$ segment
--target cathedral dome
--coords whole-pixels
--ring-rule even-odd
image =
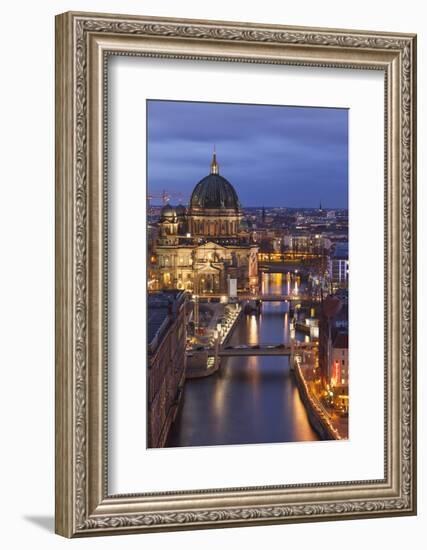
[[[175,209],[175,211],[177,216],[185,216],[187,212],[187,210],[185,206],[179,203]]]
[[[171,205],[167,204],[161,209],[160,215],[161,219],[171,219],[175,218],[176,214],[176,212],[174,208]]]
[[[191,196],[190,203],[190,208],[197,208],[218,209],[225,208],[240,211],[240,203],[236,191],[229,181],[219,174],[219,167],[216,158],[216,154],[214,153],[211,165],[211,173],[200,181],[195,187]]]
[[[193,191],[190,202],[190,206],[194,208],[210,208],[214,209],[227,208],[239,210],[240,206],[236,191],[230,183],[223,177],[218,174],[210,174],[204,178],[198,183]]]

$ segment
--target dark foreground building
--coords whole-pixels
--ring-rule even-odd
[[[186,364],[186,295],[184,291],[163,291],[148,295],[148,326],[147,330],[148,344],[147,394],[148,398],[148,447],[153,448],[165,446],[170,427],[176,415],[184,387]]]

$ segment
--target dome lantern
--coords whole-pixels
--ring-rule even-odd
[[[210,173],[213,174],[219,174],[219,164],[217,163],[215,145],[214,147],[212,161],[210,167],[211,169]]]

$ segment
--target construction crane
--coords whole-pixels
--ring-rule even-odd
[[[155,199],[161,199],[163,205],[168,204],[171,199],[177,199],[178,203],[182,203],[184,199],[184,193],[164,190],[160,193],[147,193],[147,208],[149,213],[152,213],[152,208],[151,201]]]

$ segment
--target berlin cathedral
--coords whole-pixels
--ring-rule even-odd
[[[229,279],[235,279],[239,291],[256,291],[258,284],[258,249],[253,233],[244,217],[237,194],[232,184],[219,173],[219,166],[214,151],[209,174],[198,182],[192,193],[188,208],[182,205],[174,207],[168,204],[162,208],[158,225],[158,235],[156,244],[154,272],[158,289],[184,289],[200,295],[219,294],[228,294]]]

